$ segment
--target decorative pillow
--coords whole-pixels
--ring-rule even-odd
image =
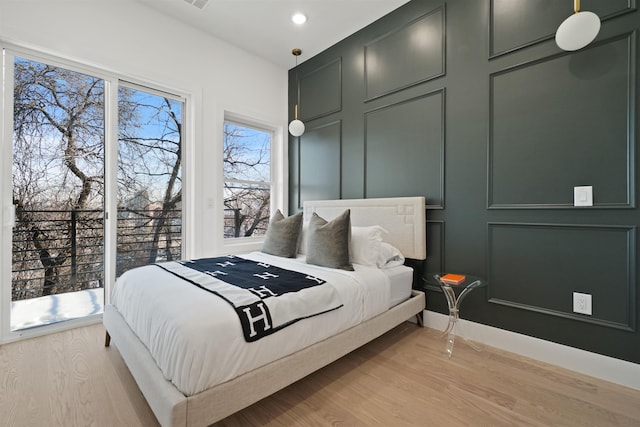
[[[350,262],[368,266],[376,266],[380,255],[380,246],[383,240],[383,235],[389,233],[383,227],[377,225],[364,227],[358,226],[352,226],[351,231]]]
[[[385,268],[389,268],[400,265],[403,265],[405,261],[405,258],[400,251],[389,243],[383,242],[380,244],[380,248],[379,257],[377,263],[378,268],[384,269]]]
[[[292,258],[296,256],[297,250],[298,238],[301,228],[303,213],[300,212],[287,218],[278,209],[269,223],[262,248],[262,252],[277,256]]]
[[[353,267],[349,260],[350,218],[350,210],[347,210],[331,221],[329,222],[314,213],[310,219],[306,237],[307,243],[307,263],[327,267],[353,271]]]

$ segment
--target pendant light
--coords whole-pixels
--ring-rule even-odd
[[[574,14],[565,19],[559,27],[556,33],[555,38],[558,47],[566,51],[573,51],[578,50],[586,46],[594,40],[600,29],[601,23],[599,18],[595,13],[586,11],[581,13],[580,8],[580,0],[574,0]]]
[[[305,130],[305,126],[303,122],[298,119],[298,105],[296,102],[294,109],[294,120],[290,122],[289,127],[289,131],[293,136],[298,137],[302,135]],[[301,49],[295,48],[292,50],[292,54],[296,57],[296,67],[297,65],[297,60],[298,56],[302,53]]]

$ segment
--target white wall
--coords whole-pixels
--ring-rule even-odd
[[[194,143],[186,161],[186,178],[193,209],[188,228],[194,231],[185,253],[189,257],[220,254],[226,251],[222,246],[222,224],[219,213],[222,209],[221,159],[219,155],[222,151],[222,123],[224,110],[286,128],[287,116],[287,71],[224,42],[206,35],[166,16],[160,14],[133,0],[0,0],[0,41],[12,43],[38,50],[109,71],[142,82],[148,82],[189,95],[193,114],[190,128]],[[285,138],[287,133],[279,132],[278,138]],[[282,162],[286,161],[286,154],[281,152]]]

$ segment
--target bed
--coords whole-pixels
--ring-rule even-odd
[[[135,318],[146,315],[136,308],[145,305],[153,308],[153,312],[162,312],[151,303],[139,305],[128,293],[126,298],[115,295],[127,286],[119,284],[114,291],[115,302],[106,305],[103,320],[107,333],[105,345],[115,344],[159,422],[162,426],[200,426],[212,424],[264,398],[332,362],[416,315],[419,323],[425,304],[424,293],[409,289],[394,296],[393,288],[376,288],[363,294],[366,298],[352,294],[359,288],[348,282],[359,279],[366,288],[380,276],[385,283],[394,283],[402,275],[406,284],[407,267],[380,269],[354,264],[354,273],[305,264],[305,254],[293,259],[272,260],[268,254],[254,253],[241,256],[263,263],[277,262],[284,268],[299,269],[305,274],[330,279],[345,306],[356,300],[370,301],[357,311],[341,308],[296,322],[285,329],[260,340],[260,346],[225,337],[225,347],[229,347],[231,364],[219,370],[202,353],[196,346],[187,352],[164,355],[184,346],[177,335],[152,332],[147,337],[138,324],[167,323],[165,318]],[[386,230],[384,241],[392,245],[409,259],[424,259],[426,255],[425,199],[421,197],[322,201],[304,203],[305,224],[314,213],[330,221],[349,209],[352,228],[379,226]],[[167,310],[198,312],[198,304],[185,302],[183,307]],[[184,373],[173,372],[171,366],[187,367]],[[145,273],[148,282],[157,282],[150,270]],[[248,349],[251,345],[260,351],[251,354]],[[143,301],[151,301],[154,297],[142,295]],[[196,293],[198,289],[192,288],[181,293]],[[198,345],[208,346],[206,340],[199,340]],[[127,309],[125,301],[134,305]],[[171,287],[166,292],[171,299]],[[161,346],[164,338],[170,341]],[[201,333],[197,327],[193,334]],[[229,330],[240,327],[228,326]]]

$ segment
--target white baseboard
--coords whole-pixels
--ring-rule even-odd
[[[640,391],[640,364],[633,363],[598,354],[536,338],[465,320],[460,319],[456,328],[457,335],[467,339],[534,359],[604,380],[635,389]],[[424,326],[443,331],[448,324],[448,316],[443,314],[425,310],[424,315]]]

